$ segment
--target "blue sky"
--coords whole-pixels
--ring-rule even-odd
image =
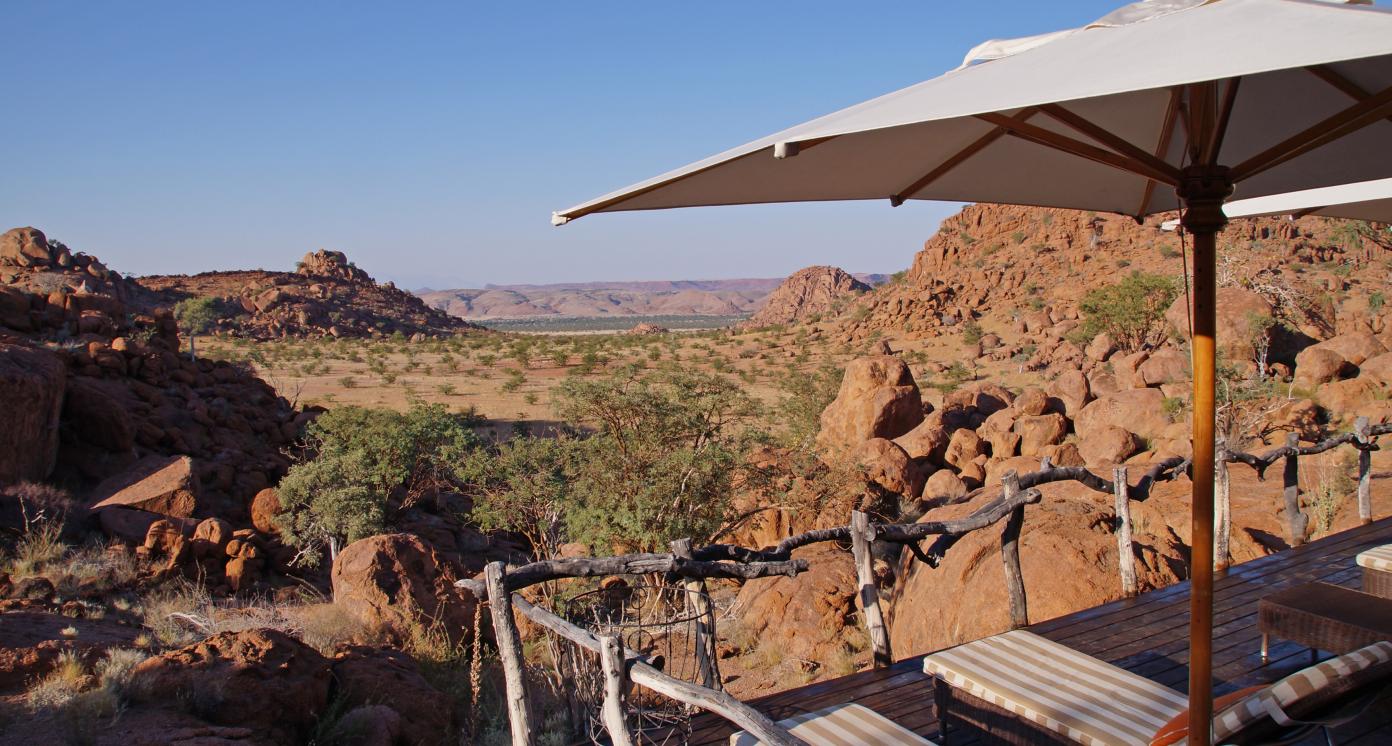
[[[771,2],[353,3],[26,2],[3,0],[0,17],[7,38],[0,82],[9,102],[0,123],[0,229],[31,224],[127,273],[145,274],[262,267],[287,269],[306,250],[340,249],[377,277],[410,287],[457,287],[493,283],[780,276],[810,264],[829,263],[854,271],[893,271],[907,267],[914,253],[955,205],[920,203],[892,209],[884,202],[711,208],[591,216],[560,229],[549,226],[549,213],[776,130],[941,73],[983,39],[1026,35],[1086,23],[1118,2],[864,3]]]

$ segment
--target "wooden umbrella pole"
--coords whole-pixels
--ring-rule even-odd
[[[1189,683],[1190,743],[1205,746],[1211,744],[1212,693],[1211,673],[1213,610],[1215,430],[1216,237],[1227,221],[1220,208],[1233,189],[1226,167],[1199,165],[1186,168],[1178,191],[1186,206],[1182,224],[1193,238],[1193,324],[1192,347],[1193,379],[1193,451],[1191,519],[1190,679]]]

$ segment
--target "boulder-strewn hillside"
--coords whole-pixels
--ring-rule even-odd
[[[833,311],[840,302],[859,294],[870,291],[872,287],[839,268],[827,266],[813,266],[802,269],[790,276],[767,297],[762,307],[746,322],[752,326],[764,326],[790,323],[804,320]]]
[[[887,285],[865,299],[847,327],[853,334],[879,329],[918,336],[937,336],[967,319],[981,317],[1017,318],[1029,324],[1050,326],[1077,315],[1079,301],[1089,289],[1113,283],[1136,270],[1179,277],[1182,271],[1180,237],[1162,229],[1158,216],[1139,225],[1130,218],[1076,211],[972,204],[946,220],[918,254],[903,281]],[[1355,237],[1347,221],[1313,217],[1292,220],[1283,217],[1234,220],[1220,236],[1220,284],[1229,287],[1257,287],[1273,297],[1284,296],[1296,305],[1280,311],[1304,333],[1318,339],[1355,326],[1382,329],[1389,309],[1369,307],[1368,296],[1384,288],[1386,270],[1377,259],[1392,255]],[[1044,315],[1056,319],[1044,324]]]
[[[423,290],[420,295],[431,306],[466,319],[499,319],[544,316],[591,317],[616,316],[715,315],[723,316],[749,314],[760,308],[772,292],[783,283],[783,279],[754,279],[572,283],[548,285],[491,285],[481,289]],[[858,281],[873,285],[884,281],[885,275],[862,274],[855,276]]]
[[[169,306],[189,297],[213,297],[222,299],[224,312],[216,328],[218,332],[260,339],[291,337],[360,337],[396,334],[432,336],[479,328],[425,304],[420,298],[389,283],[380,284],[338,252],[323,250],[306,254],[292,273],[259,270],[206,272],[191,276],[177,275],[140,277],[135,282],[152,293],[154,305]]]
[[[178,331],[168,309],[141,310],[153,302],[142,288],[112,271],[94,257],[72,252],[34,228],[19,228],[0,235],[0,406],[11,425],[0,432],[0,485],[14,480],[55,481],[86,497],[88,508],[109,497],[117,500],[103,514],[103,526],[111,533],[141,541],[155,511],[138,514],[129,508],[152,508],[177,521],[213,515],[246,522],[254,494],[278,481],[290,464],[280,449],[292,442],[307,418],[244,367],[180,355]]]

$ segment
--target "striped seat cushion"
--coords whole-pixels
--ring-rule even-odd
[[[870,744],[889,746],[934,746],[931,742],[902,727],[866,707],[854,703],[836,705],[783,720],[778,723],[789,729],[791,733],[811,746],[863,746]],[[731,746],[753,746],[760,743],[754,736],[742,731],[732,735],[730,739]]]
[[[925,659],[925,671],[966,692],[1082,744],[1109,746],[1116,744],[1148,744],[1159,728],[1187,707],[1187,698],[1171,689],[1024,630],[1016,630],[929,655]]]
[[[1392,544],[1372,548],[1361,553],[1356,556],[1357,565],[1367,568],[1387,572],[1392,572]]]
[[[1388,675],[1386,667],[1392,660],[1392,641],[1381,641],[1340,656],[1332,658],[1289,675],[1271,686],[1261,702],[1264,711],[1278,724],[1285,725],[1291,722],[1285,711],[1298,702],[1317,697],[1323,692],[1333,689],[1346,689],[1367,683],[1365,674],[1373,674],[1384,680]]]

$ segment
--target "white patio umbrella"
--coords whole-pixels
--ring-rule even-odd
[[[1113,212],[1138,217],[1179,208],[1194,243],[1193,338],[1194,375],[1190,713],[1193,742],[1207,745],[1211,710],[1214,418],[1215,237],[1226,222],[1221,206],[1236,189],[1251,197],[1392,177],[1392,15],[1376,8],[1315,0],[1148,0],[1125,7],[1089,26],[1040,37],[982,44],[958,70],[771,135],[552,215],[556,225],[593,213],[692,206],[829,200],[886,199],[896,206],[910,199],[996,202]]]
[[[1231,201],[1224,206],[1224,212],[1230,218],[1279,215],[1304,216],[1308,215],[1392,223],[1392,178],[1306,190],[1278,195]]]

